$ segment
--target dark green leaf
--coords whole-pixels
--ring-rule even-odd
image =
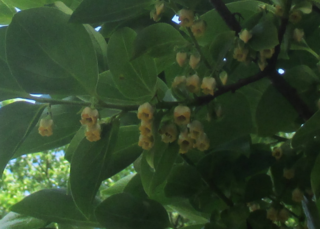
[[[0,229],[38,229],[47,225],[47,223],[46,221],[35,218],[29,216],[18,214],[13,212],[9,212],[8,214],[3,217],[0,221]]]
[[[258,210],[251,212],[248,218],[248,222],[250,225],[252,229],[269,229],[274,228],[272,221],[266,218],[267,213],[266,210],[258,209],[260,210]]]
[[[9,24],[10,23],[13,16],[16,12],[16,11],[12,5],[8,5],[6,0],[0,0],[0,13],[1,11],[0,18],[0,24],[5,25]]]
[[[313,201],[308,197],[304,196],[304,200],[303,198],[302,203],[303,210],[306,216],[307,220],[307,227],[310,229],[318,229],[320,226],[320,214],[315,202]]]
[[[316,196],[317,199],[320,199],[320,175],[319,177],[320,171],[320,155],[319,155],[316,160],[314,166],[312,170],[311,177],[311,183],[313,191]]]
[[[244,205],[239,205],[233,206],[233,207],[222,212],[221,215],[222,222],[226,225],[227,225],[227,228],[240,229],[247,229],[246,220],[247,216],[248,218],[249,212],[248,207],[243,204]]]
[[[129,193],[137,198],[142,199],[147,199],[148,197],[145,191],[144,190],[141,179],[141,175],[139,174],[135,174],[135,175],[128,183],[122,192]]]
[[[131,174],[122,178],[116,182],[110,187],[106,189],[101,191],[102,194],[108,196],[108,197],[113,195],[115,194],[122,193],[127,185],[133,178],[135,175],[136,174]]]
[[[253,177],[249,179],[246,186],[244,199],[247,202],[257,201],[263,198],[267,197],[272,194],[272,184],[270,176],[269,176],[265,174],[258,174],[260,175],[253,176]]]

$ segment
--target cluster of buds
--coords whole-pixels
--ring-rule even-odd
[[[81,119],[80,121],[82,125],[86,126],[86,130],[85,135],[88,141],[92,142],[97,141],[101,139],[101,127],[98,119],[99,115],[98,110],[96,109],[92,109],[89,107],[85,107],[81,114]]]
[[[283,223],[285,223],[288,219],[289,217],[289,213],[287,209],[283,208],[280,210],[274,209],[276,208],[271,207],[271,208],[267,210],[267,218],[271,220],[272,221],[279,221]]]
[[[189,58],[189,64],[192,69],[196,69],[197,68],[201,58],[199,54],[195,53],[197,54],[191,54]],[[176,55],[176,60],[179,66],[182,67],[184,66],[187,60],[188,56],[189,55],[185,52],[177,52]]]
[[[153,10],[150,12],[150,16],[153,20],[157,22],[158,21],[161,19],[161,16],[164,11],[165,6],[164,3],[165,2],[160,1],[155,3],[155,7],[154,10]]]
[[[141,120],[141,124],[139,128],[140,132],[139,143],[137,144],[145,150],[149,150],[153,147],[154,141],[152,130],[152,124],[154,109],[148,102],[145,103],[139,106],[138,111],[137,117]]]
[[[45,118],[44,118],[40,120],[40,124],[38,130],[39,134],[42,136],[51,136],[53,133],[52,128],[53,124],[53,120],[50,118],[51,119]]]
[[[312,4],[309,2],[304,2],[304,4],[302,5],[296,5],[292,7],[289,13],[289,20],[290,22],[295,24],[301,21],[303,13],[304,14],[310,14],[312,11]],[[280,17],[283,17],[284,15],[284,10],[282,6],[280,5],[276,5],[275,8],[275,14]]]
[[[193,11],[192,10],[182,9],[179,12],[179,17],[180,25],[183,27],[190,27],[194,37],[200,37],[205,33],[206,27],[206,23],[202,20],[195,20],[195,16]]]

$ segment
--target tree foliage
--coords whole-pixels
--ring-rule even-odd
[[[25,170],[28,183],[37,182],[42,174],[45,181],[30,188],[31,194],[18,201],[8,202],[11,211],[0,220],[0,229],[9,228],[33,229],[56,226],[60,229],[95,228],[131,229],[140,228],[206,228],[260,229],[283,228],[320,228],[320,141],[319,115],[320,55],[320,4],[318,0],[231,1],[213,0],[78,0],[50,1],[0,0],[0,24],[8,25],[0,28],[0,99],[3,105],[0,109],[0,170],[8,169],[2,177],[2,189],[9,189],[13,176],[23,180],[21,173],[33,163],[42,171],[35,174]],[[51,151],[64,146],[64,160],[57,163]],[[112,178],[117,180],[111,187],[104,182]],[[18,182],[15,188],[22,198],[20,185],[24,182]],[[180,19],[178,23],[171,20],[174,16]],[[49,168],[54,168],[60,172],[54,173]]]

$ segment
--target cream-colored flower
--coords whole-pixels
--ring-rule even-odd
[[[222,71],[219,75],[219,77],[221,81],[222,84],[225,85],[226,85],[228,79],[228,75],[226,71]]]
[[[294,10],[290,13],[289,17],[289,21],[295,24],[301,21],[302,17],[302,12],[299,10]]]
[[[178,143],[180,147],[179,153],[183,154],[188,152],[189,150],[193,148],[193,139],[189,137],[188,131],[186,128],[184,131],[180,132],[179,139],[178,138]]]
[[[192,121],[192,122],[188,124],[189,131],[189,135],[192,139],[196,140],[203,132],[203,126],[200,121],[196,120]]]
[[[283,175],[286,179],[290,179],[294,178],[295,174],[295,170],[293,169],[289,169],[285,168],[283,171]]]
[[[216,86],[216,82],[215,78],[211,77],[204,77],[202,81],[201,87],[202,91],[205,95],[211,94],[212,96],[214,95],[214,91]]]
[[[192,54],[190,57],[189,62],[189,64],[192,69],[196,69],[196,67],[197,67],[199,63],[201,58],[200,55],[196,55]]]
[[[186,87],[191,93],[195,93],[199,91],[199,86],[200,80],[198,76],[198,75],[195,74],[186,78]]]
[[[249,51],[248,49],[240,47],[236,47],[234,50],[234,51],[233,55],[234,59],[238,59],[236,60],[240,62],[245,62],[247,58]]]
[[[287,209],[283,208],[279,211],[278,218],[278,220],[283,223],[287,221],[289,217],[289,213]]]
[[[196,38],[201,37],[203,35],[204,35],[206,28],[206,24],[203,20],[199,20],[195,22],[194,23],[191,27],[191,30],[193,34]]]
[[[150,150],[153,147],[154,143],[153,137],[151,136],[147,137],[149,136],[140,135],[138,144],[141,148],[142,146],[142,149],[146,150]]]
[[[272,152],[272,156],[276,158],[278,160],[282,157],[283,153],[281,147],[276,147],[274,148],[273,148]]]
[[[40,125],[38,129],[39,134],[42,136],[51,136],[53,133],[52,128],[53,124],[53,120],[51,119],[41,119],[40,121]]]
[[[162,141],[166,143],[171,143],[173,142],[177,139],[177,135],[178,131],[176,125],[173,123],[169,123],[164,125],[163,125],[159,132],[161,135]]]
[[[186,77],[184,76],[176,76],[174,79],[173,84],[172,82],[172,87],[175,88],[177,88],[178,87],[186,84]]]
[[[284,12],[282,7],[279,5],[275,5],[275,15],[282,17]]]
[[[252,33],[246,29],[242,30],[239,34],[239,38],[245,43],[247,43],[252,37]]]
[[[96,125],[90,126],[87,125],[86,131],[85,135],[87,140],[91,142],[97,141],[101,139],[101,135],[100,137],[101,131],[101,127],[99,123],[94,124]]]
[[[137,115],[138,119],[144,120],[147,121],[151,120],[153,118],[154,108],[147,102],[139,106],[138,110],[138,114]]]
[[[163,2],[159,2],[155,4],[156,14],[157,15],[159,15],[163,13],[164,9],[164,3]]]
[[[181,67],[185,64],[187,57],[187,53],[185,52],[177,52],[176,56],[176,60],[179,66]]]
[[[205,151],[205,150],[209,149],[210,143],[209,139],[206,134],[202,132],[196,140],[196,145],[197,149],[201,151]]]
[[[81,114],[81,119],[80,121],[82,125],[93,126],[96,124],[99,116],[98,110],[96,109],[92,109],[89,107],[85,107]]]
[[[142,120],[139,129],[141,133],[141,135],[148,136],[152,136],[152,122],[150,120],[146,121],[147,120]]]
[[[190,10],[185,9],[181,9],[179,13],[179,17],[180,25],[184,27],[191,27],[193,23],[194,19],[194,12]]]
[[[260,57],[263,58],[270,59],[273,55],[275,51],[275,49],[273,48],[271,49],[265,49],[260,51]]]
[[[292,200],[299,203],[303,200],[304,195],[302,191],[298,188],[297,188],[293,190],[292,195]]]
[[[262,71],[266,68],[267,64],[266,58],[263,57],[263,58],[260,57],[258,61],[258,65],[261,72]]]
[[[277,221],[278,219],[278,212],[275,208],[271,207],[271,208],[267,210],[267,219],[270,219],[272,221]]]
[[[174,119],[176,124],[179,125],[187,125],[190,121],[191,112],[189,107],[181,105],[178,105],[174,110]]]
[[[301,29],[295,28],[293,32],[293,39],[298,42],[301,42],[304,36],[304,32],[303,29]]]

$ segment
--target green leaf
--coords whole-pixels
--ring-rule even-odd
[[[305,40],[300,41],[302,42],[297,42],[293,41],[290,45],[290,50],[301,50],[306,51],[313,55],[316,59],[320,59],[320,56],[312,49],[311,49],[305,41]]]
[[[6,0],[0,0],[0,13],[1,11],[0,18],[0,24],[5,25],[9,24],[10,23],[13,16],[16,12],[13,6],[12,5],[8,5]]]
[[[270,229],[274,228],[272,221],[266,218],[267,213],[266,210],[258,209],[260,210],[258,210],[251,212],[248,218],[248,222],[252,228],[253,229]]]
[[[159,57],[163,56],[168,55],[174,52],[174,46],[184,46],[187,42],[182,36],[179,31],[172,26],[168,24],[164,23],[157,23],[144,28],[141,32],[139,32],[135,40],[134,47],[134,51],[133,58],[138,57],[145,53],[149,54],[153,57]]]
[[[77,25],[68,23],[69,16],[59,10],[54,8],[42,7],[19,12],[14,17],[7,31],[6,48],[8,63],[12,73],[23,88],[30,93],[56,94],[63,95],[80,95],[93,94],[96,86],[98,74],[96,55],[89,35],[83,25]]]
[[[61,189],[45,189],[34,193],[26,197],[21,201],[11,207],[12,211],[34,217],[51,222],[64,223],[73,225],[86,226],[101,227],[93,218],[87,220],[79,211],[75,205],[71,196],[66,194],[66,191]]]
[[[304,195],[304,199],[302,201],[302,207],[307,220],[307,227],[311,229],[316,229],[320,227],[320,214],[315,202],[305,196]]]
[[[168,179],[168,181],[165,187],[165,193],[167,197],[181,197],[188,198],[195,194],[197,192],[198,192],[202,185],[202,180],[200,175],[197,170],[193,167],[188,165],[176,165],[178,166],[173,167],[172,171]]]
[[[0,153],[0,174],[1,174],[9,161],[14,155],[23,142],[27,137],[30,133],[33,128],[37,123],[42,112],[45,106],[43,105],[36,105],[24,102],[16,102],[5,106],[0,109],[0,146],[1,144]]]
[[[221,219],[224,224],[227,225],[227,228],[242,229],[246,229],[246,218],[248,217],[249,213],[248,207],[243,204],[244,205],[238,205],[234,206],[231,208],[226,210],[221,213]]]
[[[153,3],[152,0],[84,0],[75,11],[72,16],[70,20],[71,22],[84,23],[94,23],[109,22],[113,22],[120,21],[128,19],[133,18],[144,12],[144,8],[149,6]]]
[[[223,32],[217,35],[214,39],[210,45],[209,50],[212,56],[213,61],[215,62],[217,66],[221,65],[223,61],[223,60],[226,56],[228,51],[233,48],[235,35],[234,31],[226,31],[228,32]]]
[[[33,217],[28,216],[19,214],[13,212],[9,212],[8,214],[3,217],[0,221],[0,229],[38,229],[47,225],[47,222],[43,220],[38,219]]]
[[[136,34],[133,30],[128,28],[124,28],[119,30],[112,35],[109,41],[107,55],[109,67],[116,85],[123,94],[125,96],[132,99],[150,100],[154,96],[156,88],[157,75],[157,71],[156,66],[154,60],[150,57],[146,56],[142,56],[130,62],[133,52],[133,44]]]
[[[320,155],[318,155],[311,173],[311,183],[312,189],[317,199],[320,199],[320,176],[319,178],[320,170]]]
[[[141,179],[141,175],[139,174],[135,174],[135,175],[128,183],[122,192],[129,193],[137,198],[142,199],[147,199],[148,197],[145,191],[144,190]]]
[[[151,200],[140,200],[127,193],[120,193],[112,196],[103,201],[96,209],[96,216],[98,220],[104,227],[116,229],[147,229],[151,228],[158,229],[163,229],[169,226],[169,222],[168,215],[165,209],[160,204],[155,201]]]
[[[86,139],[83,139],[79,142],[77,142],[77,146],[72,157],[70,173],[70,184],[72,196],[79,210],[87,217],[91,217],[92,212],[90,207],[94,200],[97,192],[103,179],[103,174],[105,169],[108,165],[118,136],[119,122],[115,121],[106,125],[102,125],[101,139],[96,142],[90,142]]]
[[[265,174],[260,174],[250,178],[246,185],[244,198],[246,202],[249,202],[261,200],[263,198],[267,197],[273,193],[272,188],[272,184],[270,176],[269,176]]]
[[[127,185],[133,178],[136,174],[130,174],[122,178],[116,182],[110,187],[109,187],[106,189],[101,191],[102,194],[107,196],[107,197],[120,193],[122,193],[125,188]]]

